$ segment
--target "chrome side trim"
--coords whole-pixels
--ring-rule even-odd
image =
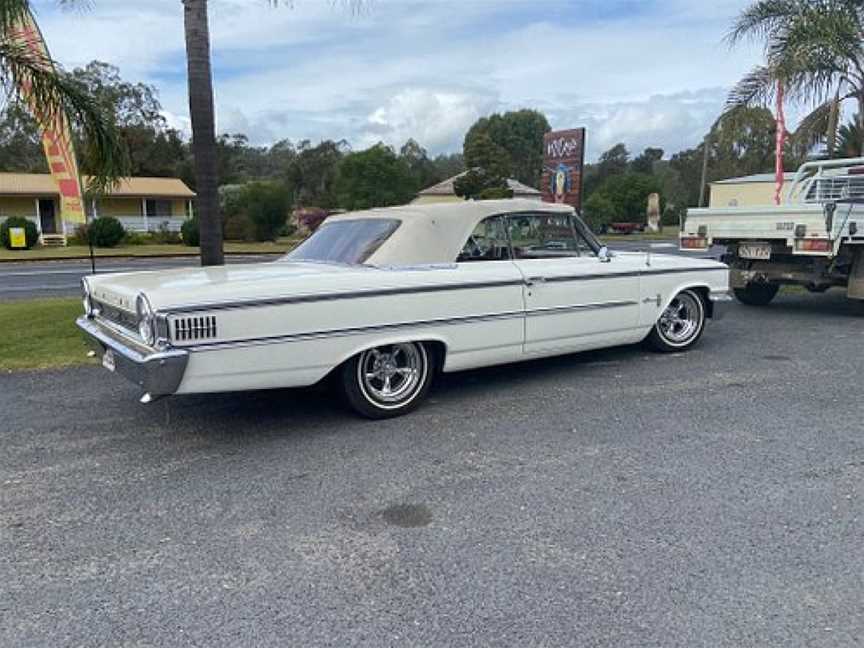
[[[623,307],[637,305],[635,301],[608,302],[533,309],[529,311],[511,311],[488,314],[426,320],[318,331],[285,335],[216,342],[185,347],[189,351],[198,352],[227,348],[264,345],[268,344],[364,334],[381,331],[390,331],[433,326],[444,326],[468,324],[472,323],[538,316],[572,312]]]
[[[409,328],[419,328],[429,326],[442,326],[517,318],[524,317],[524,311],[514,311],[491,314],[417,321],[327,330],[293,334],[217,342],[184,347],[192,352],[209,351],[222,348],[252,346],[271,344],[275,343],[356,335],[379,331],[398,330]]]
[[[546,277],[545,281],[548,283],[560,282],[583,281],[591,281],[599,279],[608,279],[662,275],[712,271],[728,271],[726,267],[714,267],[710,268],[680,268],[661,270],[642,270],[626,272],[583,275],[568,275],[553,277]]]
[[[207,311],[227,310],[296,304],[402,295],[431,293],[526,285],[526,279],[519,279],[459,284],[443,284],[431,286],[406,287],[325,294],[315,294],[229,302],[219,302],[181,305],[160,309],[159,313],[177,315]],[[655,275],[718,271],[728,271],[727,267],[711,267],[707,268],[679,268],[664,270],[653,270],[649,269],[625,272],[581,275],[569,275],[557,277],[547,277],[546,282],[592,281],[602,279],[627,278]]]
[[[531,317],[562,313],[613,308],[639,305],[637,301],[618,301],[616,302],[609,302],[567,306],[536,308],[526,312],[526,316]]]
[[[232,310],[248,308],[329,301],[402,295],[503,287],[524,285],[524,279],[500,281],[480,282],[464,284],[444,284],[432,286],[408,287],[338,293],[292,296],[230,302],[220,302],[175,306],[163,310],[171,315],[218,310]]]

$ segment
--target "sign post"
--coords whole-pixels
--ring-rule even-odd
[[[585,137],[585,128],[547,132],[544,137],[544,165],[542,181],[542,201],[569,204],[581,213],[582,197]]]

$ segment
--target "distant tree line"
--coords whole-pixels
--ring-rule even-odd
[[[538,189],[542,173],[543,135],[551,129],[546,117],[538,111],[525,109],[482,117],[465,133],[463,152],[432,156],[412,138],[397,150],[382,143],[354,152],[346,141],[281,140],[269,146],[253,146],[243,133],[224,133],[217,138],[218,166],[226,231],[240,237],[273,237],[279,230],[271,214],[278,204],[291,209],[316,209],[358,209],[407,203],[422,189],[467,170],[456,183],[456,192],[466,198],[509,197],[508,177]],[[707,181],[774,170],[775,124],[772,114],[767,108],[742,106],[723,114],[700,145],[671,154],[652,146],[633,156],[624,143],[617,143],[584,169],[584,215],[595,228],[616,221],[644,221],[648,194],[660,193],[665,223],[676,223],[684,209],[699,204],[703,165],[707,160]],[[68,77],[114,115],[132,175],[182,178],[194,190],[195,184],[190,144],[166,122],[155,86],[122,80],[117,68],[95,60],[68,73]],[[36,127],[25,110],[11,102],[0,116],[0,169],[5,171],[48,172]],[[786,166],[790,171],[812,153],[827,155],[810,131],[787,139]],[[833,150],[835,158],[860,151],[862,137],[857,118],[840,129]],[[84,159],[82,172],[90,172]],[[237,205],[255,205],[245,210]]]

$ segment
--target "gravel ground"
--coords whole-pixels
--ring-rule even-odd
[[[864,641],[864,454],[862,397],[864,317],[852,314],[841,294],[783,296],[767,309],[734,308],[727,319],[711,326],[697,350],[667,357],[632,347],[442,377],[425,407],[409,417],[376,424],[352,417],[322,388],[176,398],[139,406],[135,388],[95,367],[0,376],[0,646],[560,646],[860,646]]]

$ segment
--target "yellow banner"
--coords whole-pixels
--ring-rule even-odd
[[[32,83],[28,77],[14,80],[22,98],[27,104],[42,132],[42,142],[52,176],[57,184],[60,197],[60,214],[64,223],[77,224],[86,222],[82,193],[70,126],[66,114],[62,112],[52,115],[37,104],[30,91]],[[36,60],[44,60],[47,67],[52,65],[48,50],[41,33],[31,14],[27,12],[26,16],[19,27],[9,34],[10,40],[28,49]]]

